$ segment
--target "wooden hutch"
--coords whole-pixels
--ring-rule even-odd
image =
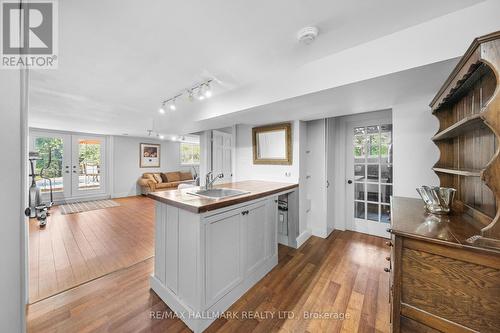
[[[451,215],[434,215],[426,213],[422,200],[396,197],[392,198],[391,241],[387,244],[392,247],[387,270],[391,276],[391,320],[393,332],[500,332],[500,160],[498,143],[500,138],[500,31],[475,39],[474,41],[430,104],[433,114],[439,119],[440,125],[439,131],[432,139],[440,149],[440,158],[433,169],[439,177],[441,186],[457,189]]]

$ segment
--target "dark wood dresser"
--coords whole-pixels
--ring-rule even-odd
[[[480,233],[480,229],[475,226],[467,215],[457,214],[438,216],[427,213],[420,199],[393,197],[392,202],[392,224],[391,228],[392,238],[388,243],[391,247],[391,255],[388,270],[391,276],[391,319],[393,332],[500,332],[500,251],[494,249],[469,245],[466,239]]]
[[[500,332],[500,154],[499,149],[500,125],[500,31],[475,39],[430,104],[433,114],[439,119],[440,128],[432,139],[439,149],[440,157],[433,169],[439,177],[441,186],[457,189],[451,215],[433,215],[426,212],[423,201],[409,198],[392,198],[391,206],[392,240],[388,243],[392,248],[389,266],[386,270],[391,273],[392,332]]]

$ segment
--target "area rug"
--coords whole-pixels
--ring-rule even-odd
[[[112,200],[97,200],[93,201],[79,202],[70,203],[59,206],[61,210],[61,214],[65,215],[66,214],[70,214],[88,211],[101,209],[120,206],[120,204]]]

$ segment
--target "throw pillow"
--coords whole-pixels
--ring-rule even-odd
[[[167,173],[161,173],[160,175],[162,179],[163,183],[167,183],[168,181],[166,174]]]
[[[153,181],[154,183],[158,183],[157,182],[154,176],[152,175],[154,174],[149,173],[145,173],[144,175],[143,173],[143,178]]]
[[[160,174],[158,173],[156,173],[152,175],[154,176],[154,177],[157,182],[158,183],[162,183],[162,178]]]

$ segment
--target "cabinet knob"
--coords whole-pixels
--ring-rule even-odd
[[[386,230],[388,233],[392,233],[392,229],[391,228],[387,228]]]
[[[390,261],[392,259],[388,256],[384,259],[386,259],[386,261]]]
[[[393,246],[392,242],[388,242],[390,241],[384,243],[386,244],[386,245],[390,247]]]
[[[384,268],[385,273],[386,272],[390,272],[390,269],[386,267],[387,268]]]

